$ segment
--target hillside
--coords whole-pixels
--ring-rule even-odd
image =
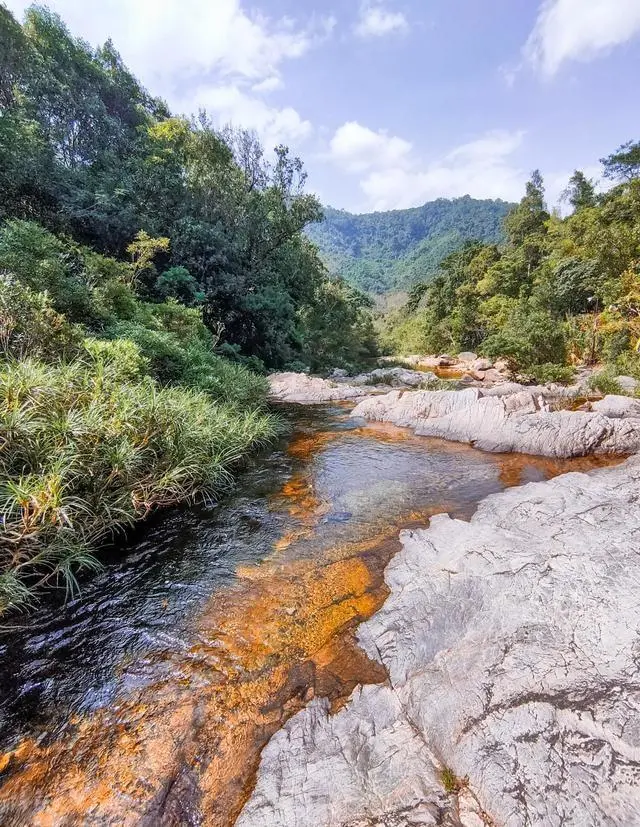
[[[310,226],[307,230],[309,236],[319,247],[326,264],[333,273],[339,273],[352,284],[368,292],[378,293],[407,288],[419,281],[423,281],[435,272],[440,261],[467,240],[479,240],[485,242],[497,242],[502,240],[502,221],[513,205],[500,200],[477,200],[467,196],[453,200],[438,199],[416,208],[356,215],[329,207],[325,209],[325,218],[322,223]]]

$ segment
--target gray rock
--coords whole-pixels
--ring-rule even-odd
[[[270,388],[270,397],[275,400],[305,404],[310,404],[351,399],[367,395],[368,389],[345,384],[338,384],[332,381],[306,375],[302,373],[285,372],[272,374],[268,377]]]
[[[624,375],[619,376],[615,377],[616,380],[624,392],[628,393],[634,393],[640,386],[640,382],[633,377]]]
[[[400,367],[395,367],[391,368],[381,368],[374,370],[369,373],[360,375],[353,380],[354,384],[388,384],[392,383],[394,386],[417,387],[425,381],[425,373]]]
[[[470,443],[483,450],[497,452],[518,452],[562,458],[594,454],[628,454],[640,450],[640,422],[632,419],[609,418],[601,413],[588,413],[550,410],[550,403],[568,389],[539,388],[523,389],[516,385],[511,393],[500,395],[473,388],[455,392],[394,392],[366,400],[356,406],[352,415],[376,421],[386,421],[413,428],[417,434]]]
[[[458,362],[472,363],[476,361],[478,357],[476,353],[470,352],[463,352],[458,355]]]
[[[494,367],[492,362],[488,359],[480,358],[475,360],[471,366],[473,370],[482,371],[489,371]]]
[[[640,824],[640,463],[636,458],[616,468],[585,474],[570,474],[487,497],[469,523],[436,515],[427,530],[402,532],[402,550],[388,565],[385,578],[392,592],[381,610],[359,629],[359,641],[369,656],[383,663],[390,674],[387,685],[358,687],[343,710],[331,716],[327,701],[317,700],[291,719],[264,749],[255,789],[238,820],[237,827],[353,827],[357,825],[500,825],[504,827],[616,827]],[[453,785],[443,783],[444,768]]]
[[[344,369],[334,368],[330,375],[330,379],[345,379],[348,375],[348,371]]]
[[[601,400],[591,403],[591,409],[608,417],[621,418],[633,418],[640,419],[640,400],[618,395],[607,395]],[[640,428],[640,421],[638,425]]]

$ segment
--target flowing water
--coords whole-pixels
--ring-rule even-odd
[[[489,455],[458,444],[416,437],[407,431],[350,419],[344,407],[282,409],[292,423],[292,434],[273,452],[244,473],[234,496],[213,507],[181,510],[159,517],[119,549],[105,554],[105,571],[83,587],[82,595],[65,603],[54,599],[33,615],[7,622],[0,636],[0,825],[231,825],[251,790],[262,746],[284,721],[315,695],[327,696],[337,709],[358,683],[385,681],[384,671],[359,650],[354,635],[357,625],[385,601],[384,566],[399,547],[398,529],[426,525],[431,514],[444,511],[467,519],[481,498],[510,486],[604,464],[602,460],[553,461],[517,455]]]

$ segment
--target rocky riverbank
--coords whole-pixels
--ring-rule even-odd
[[[527,485],[485,499],[470,522],[436,516],[428,529],[401,533],[402,550],[388,565],[385,578],[392,593],[378,613],[359,628],[358,638],[364,650],[388,669],[386,685],[357,687],[345,708],[333,716],[326,701],[316,699],[287,723],[263,751],[256,788],[237,823],[241,827],[437,825],[540,827],[637,824],[640,818],[640,669],[638,663],[638,618],[640,614],[640,461],[634,458],[618,468],[559,477],[552,481]]]

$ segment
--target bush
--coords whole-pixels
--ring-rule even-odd
[[[89,342],[86,356],[67,365],[50,366],[33,359],[6,362],[0,370],[0,470],[1,474],[0,507],[5,526],[0,543],[0,613],[32,600],[42,589],[59,585],[74,590],[77,572],[98,567],[93,549],[113,532],[149,515],[157,508],[200,497],[212,497],[231,482],[230,471],[252,448],[274,436],[275,419],[255,411],[246,413],[213,403],[205,394],[180,388],[159,389],[152,380],[131,381],[140,371],[140,354],[131,342]]]
[[[560,365],[552,363],[545,363],[543,364],[530,366],[527,370],[527,372],[537,384],[555,383],[568,384],[572,381],[575,375],[575,371],[573,367]]]
[[[614,371],[609,366],[603,370],[591,376],[587,383],[590,389],[598,392],[604,395],[612,394],[617,395],[623,394],[623,390],[618,381],[616,380]]]
[[[79,354],[82,350],[83,332],[78,326],[72,325],[60,314],[53,309],[47,295],[35,292],[8,275],[0,275],[0,349],[4,356],[18,358],[29,355],[48,361],[64,361]]]

